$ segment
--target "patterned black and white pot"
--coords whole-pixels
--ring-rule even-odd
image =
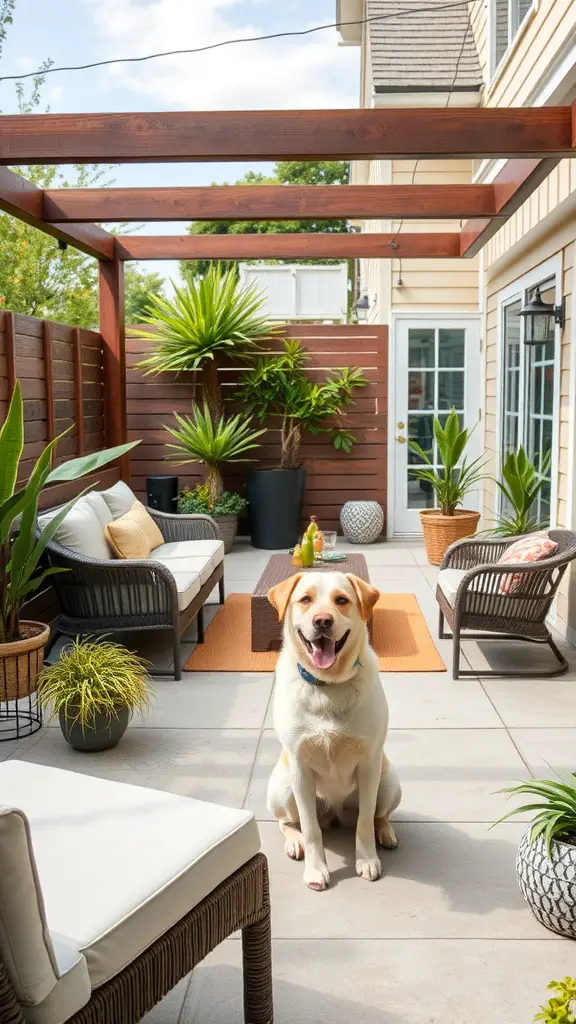
[[[543,925],[554,932],[570,938],[576,938],[576,845],[554,840],[551,845],[551,856],[548,855],[545,839],[541,837],[537,838],[534,843],[530,843],[530,828],[521,839],[517,857],[517,868],[519,884],[522,894],[536,917]]]
[[[381,507],[376,501],[347,501],[342,508],[340,515],[340,522],[344,535],[349,542],[359,544],[371,544],[381,535],[384,523],[384,515]]]

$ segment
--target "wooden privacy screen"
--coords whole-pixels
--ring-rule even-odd
[[[70,427],[70,432],[58,445],[58,461],[99,450],[105,447],[104,418],[104,393],[102,339],[98,332],[74,328],[5,311],[0,318],[0,423],[4,421],[15,378],[20,381],[24,403],[25,445],[21,465],[20,482],[27,480],[36,459],[48,442]],[[49,507],[68,500],[87,486],[107,487],[119,479],[119,470],[112,466],[78,481],[59,484],[46,488],[41,497],[41,507]],[[51,588],[47,588],[28,603],[25,614],[48,622],[55,616],[55,597]]]
[[[364,369],[370,385],[357,391],[345,423],[358,440],[350,455],[336,451],[327,435],[306,436],[302,451],[307,470],[307,484],[304,508],[304,518],[316,513],[324,527],[338,529],[340,508],[348,499],[369,499],[378,501],[386,510],[387,394],[387,370],[388,358],[387,327],[379,325],[315,325],[293,324],[282,327],[284,337],[299,338],[312,357],[308,371],[314,380],[322,381],[331,368],[355,365]],[[163,426],[173,424],[172,412],[189,413],[192,400],[202,401],[199,378],[193,373],[146,376],[134,366],[150,351],[148,340],[136,338],[129,327],[127,333],[127,385],[128,439],[143,439],[131,457],[131,482],[139,496],[145,495],[147,474],[178,473],[180,487],[193,486],[203,478],[202,466],[190,464],[174,468],[165,461],[166,443],[170,438]],[[273,467],[279,460],[279,429],[268,429],[252,463],[241,463],[227,467],[225,481],[227,488],[242,491],[246,471],[253,466]],[[243,372],[242,364],[223,368],[220,375],[225,394],[232,395]],[[279,350],[280,342],[271,339],[269,351]],[[231,401],[227,407],[231,412],[235,405]]]

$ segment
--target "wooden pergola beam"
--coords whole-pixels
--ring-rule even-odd
[[[495,201],[498,217],[491,219],[472,219],[462,226],[460,256],[473,257],[482,249],[487,242],[500,228],[504,222],[512,216],[546,178],[558,163],[558,159],[533,160],[517,159],[508,161],[498,174],[493,183]]]
[[[43,217],[43,191],[25,178],[6,167],[0,167],[0,210],[5,212],[86,253],[99,259],[112,259],[114,255],[114,236],[95,224],[71,223],[61,226],[46,221]]]
[[[43,218],[54,223],[102,221],[106,222],[248,220],[403,219],[456,219],[497,216],[494,185],[448,185],[334,185],[282,186],[278,185],[144,188],[72,189],[46,190],[41,205]]]
[[[558,158],[574,155],[573,113],[570,107],[557,107],[418,109],[377,109],[262,111],[3,115],[0,119],[0,165],[174,161],[287,160],[466,157],[475,158],[549,157]]]
[[[396,258],[457,258],[460,254],[460,232],[428,233],[402,233],[398,235],[375,233],[334,233],[191,235],[175,236],[116,236],[116,255],[122,260],[198,259],[221,260],[256,259],[301,259]]]

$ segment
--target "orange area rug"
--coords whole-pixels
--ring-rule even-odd
[[[379,660],[380,670],[386,672],[431,672],[446,671],[445,666],[436,648],[415,596],[411,594],[381,594],[374,610],[373,646]],[[255,672],[274,672],[278,656],[275,652],[251,652],[251,611],[249,594],[230,594],[206,630],[205,642],[195,648],[184,667],[186,671]]]

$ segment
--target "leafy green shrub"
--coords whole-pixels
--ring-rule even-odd
[[[224,491],[216,503],[211,503],[208,484],[198,484],[193,490],[186,488],[181,491],[178,498],[178,512],[185,514],[204,514],[214,516],[240,515],[246,509],[247,501],[239,493]]]
[[[477,458],[469,464],[463,454],[472,432],[469,428],[460,429],[458,416],[453,407],[447,417],[444,429],[438,417],[434,416],[433,427],[435,439],[442,468],[436,470],[430,457],[415,440],[408,440],[409,449],[417,455],[426,465],[422,467],[409,466],[409,470],[417,479],[427,482],[433,491],[442,514],[452,516],[457,507],[462,504],[465,496],[482,478],[482,458]]]
[[[150,706],[149,693],[146,681],[146,662],[119,644],[96,639],[84,640],[76,638],[72,644],[63,649],[60,660],[56,664],[44,668],[39,678],[38,695],[41,706],[53,709],[54,715],[63,711],[68,721],[73,724],[79,722],[83,728],[95,728],[95,714],[100,713],[116,717],[119,709],[144,710]]]
[[[539,473],[521,445],[517,451],[509,453],[502,468],[502,481],[495,479],[496,483],[508,504],[509,510],[501,512],[496,519],[496,527],[489,532],[499,536],[516,536],[541,529],[544,525],[531,515],[531,510],[545,482],[545,477],[550,466],[551,453],[547,452],[541,461],[541,467]]]
[[[576,978],[566,977],[561,981],[551,981],[547,987],[558,994],[551,997],[547,1004],[540,1007],[541,1012],[536,1014],[533,1021],[545,1024],[576,1024]]]
[[[515,808],[502,817],[495,825],[520,813],[535,812],[531,829],[530,839],[532,843],[544,833],[549,857],[551,852],[551,844],[554,839],[562,840],[576,846],[576,772],[568,774],[564,781],[561,777],[557,780],[532,780],[498,791],[509,794],[526,794],[537,797],[539,802],[534,802]]]

